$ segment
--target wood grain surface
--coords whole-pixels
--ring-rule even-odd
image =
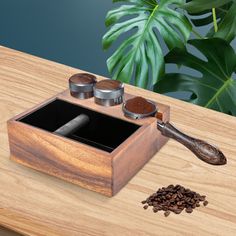
[[[9,160],[9,151],[6,121],[15,115],[31,107],[60,92],[67,87],[67,78],[80,71],[75,69],[2,47],[0,47],[0,164],[0,184],[1,188],[0,201],[0,224],[26,235],[70,235],[155,235],[236,235],[236,118],[223,114],[130,86],[126,86],[127,92],[145,97],[171,106],[171,121],[176,127],[192,136],[203,139],[221,148],[228,160],[228,164],[224,166],[212,166],[200,161],[182,145],[174,141],[170,140],[152,160],[113,198],[108,198],[55,178],[19,165]],[[179,215],[172,214],[166,218],[160,213],[155,214],[150,210],[144,211],[140,202],[160,187],[177,183],[196,191],[207,196],[209,203],[208,207],[200,207],[190,215],[186,213]]]
[[[31,127],[23,123],[11,121],[8,126],[11,155],[11,159],[28,167],[50,174],[81,186],[88,189],[99,192],[110,197],[112,194],[112,177],[111,160],[106,152],[90,148],[87,146],[59,136],[57,136],[39,129]]]

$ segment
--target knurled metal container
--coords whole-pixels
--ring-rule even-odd
[[[98,81],[94,87],[94,95],[95,103],[104,106],[113,106],[121,104],[123,101],[124,89],[124,85],[122,82],[114,80],[106,79],[107,80]]]
[[[69,78],[69,85],[71,96],[75,97],[79,99],[87,99],[93,97],[93,88],[97,81],[96,76],[86,73],[79,73],[74,75]]]

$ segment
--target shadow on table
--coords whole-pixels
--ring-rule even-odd
[[[0,235],[3,236],[22,236],[22,234],[20,234],[10,230],[11,229],[7,229],[1,226],[0,227]]]

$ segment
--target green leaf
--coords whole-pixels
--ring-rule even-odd
[[[192,93],[191,98],[187,101],[209,108],[233,115],[236,115],[236,81],[231,77],[236,70],[236,55],[233,49],[227,41],[217,38],[213,38],[211,39],[201,39],[189,40],[189,44],[193,46],[203,54],[207,59],[207,61],[191,54],[190,52],[177,49],[172,50],[166,57],[165,59],[167,63],[171,63],[180,64],[197,71],[201,73],[202,77],[190,76],[189,74],[173,73],[167,74],[155,85],[154,90],[160,93],[164,93],[180,91],[187,91]]]
[[[216,8],[216,15],[218,22],[217,21],[218,26],[218,30],[219,31],[215,32],[213,25],[210,30],[205,37],[218,37],[226,40],[230,42],[235,38],[236,34],[236,0],[224,0],[218,1],[214,0],[210,1],[196,0],[187,0],[187,3],[183,5],[183,8],[187,10],[191,18],[191,20],[195,26],[205,26],[203,25],[213,24],[212,8]]]
[[[204,26],[209,24],[213,24],[213,20],[212,9],[208,9],[198,13],[187,13],[190,15],[191,19],[191,20],[195,26]],[[216,9],[216,14],[217,20],[223,19],[227,13],[232,4],[233,3],[228,3],[218,8],[214,8]],[[214,30],[213,26],[212,29]]]
[[[164,72],[164,57],[157,32],[160,34],[168,48],[172,49],[175,47],[183,48],[191,33],[191,25],[187,18],[181,13],[173,9],[183,4],[184,0],[172,0],[160,1],[159,6],[156,0],[123,0],[122,2],[129,3],[107,13],[106,21],[106,25],[111,27],[109,31],[103,36],[103,48],[107,49],[122,35],[126,36],[126,38],[121,44],[112,56],[108,59],[107,63],[109,71],[113,75],[113,79],[117,79],[130,84],[133,76],[135,77],[133,84],[137,86],[145,88],[152,87]],[[123,17],[128,17],[128,19],[121,21]]]
[[[188,0],[186,4],[183,5],[183,8],[189,12],[187,13],[197,13],[214,8],[217,8],[226,4],[235,0]]]

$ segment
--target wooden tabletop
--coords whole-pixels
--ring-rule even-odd
[[[134,178],[113,198],[108,198],[101,195],[81,188],[77,186],[19,165],[9,160],[9,152],[6,121],[10,118],[62,91],[67,88],[67,78],[79,70],[42,59],[0,46],[0,177],[0,224],[26,235],[60,235],[70,236],[77,235],[136,235],[236,235],[236,118],[137,88],[127,85],[125,90],[129,93],[142,96],[171,106],[171,120],[180,130],[219,146],[228,158],[228,164],[224,166],[210,166],[199,160],[184,147],[174,141],[170,140]],[[210,204],[206,207],[200,207],[191,214],[183,213],[179,215],[172,214],[166,218],[160,213],[155,214],[150,210],[144,211],[140,202],[161,187],[171,184],[180,184],[206,196]]]

